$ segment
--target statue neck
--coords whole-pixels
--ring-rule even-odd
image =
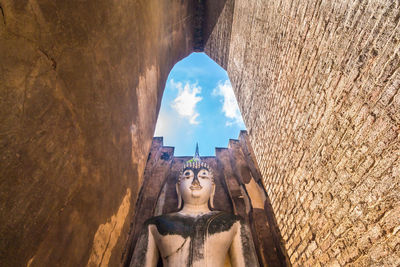
[[[195,216],[208,213],[210,212],[210,209],[208,207],[208,203],[200,204],[199,205],[186,203],[185,202],[184,206],[181,211],[178,212],[184,215]]]

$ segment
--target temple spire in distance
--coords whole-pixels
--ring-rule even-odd
[[[197,141],[196,143],[196,147],[195,154],[193,158],[194,161],[199,162],[201,161],[199,153],[199,149]]]
[[[201,161],[200,155],[199,154],[199,150],[198,143],[196,143],[196,147],[195,154],[192,159],[191,159],[185,163],[200,163]]]
[[[199,151],[198,142],[196,142],[196,146],[195,157],[201,157],[199,155]]]

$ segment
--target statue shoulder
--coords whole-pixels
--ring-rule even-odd
[[[238,215],[236,215],[230,212],[224,211],[218,211],[214,216],[217,218],[224,220],[225,220],[241,221],[242,219],[242,217]]]
[[[162,223],[170,222],[172,221],[176,221],[178,218],[177,213],[167,213],[169,214],[165,214],[152,217],[146,220],[144,224],[147,226],[150,225],[156,225]]]

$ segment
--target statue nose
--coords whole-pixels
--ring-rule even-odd
[[[192,180],[192,185],[200,185],[200,183],[198,179],[197,175],[195,175],[193,181]]]

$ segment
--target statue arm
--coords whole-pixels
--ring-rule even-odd
[[[231,261],[232,267],[240,267],[245,266],[247,267],[260,266],[256,255],[254,245],[251,237],[251,233],[249,229],[246,224],[242,221],[238,221],[235,225],[235,232],[229,252],[230,257]]]
[[[143,230],[139,237],[135,247],[133,255],[131,260],[130,267],[144,266],[145,267],[156,267],[159,259],[159,252],[155,240],[154,236],[151,230],[151,225],[147,225]]]

